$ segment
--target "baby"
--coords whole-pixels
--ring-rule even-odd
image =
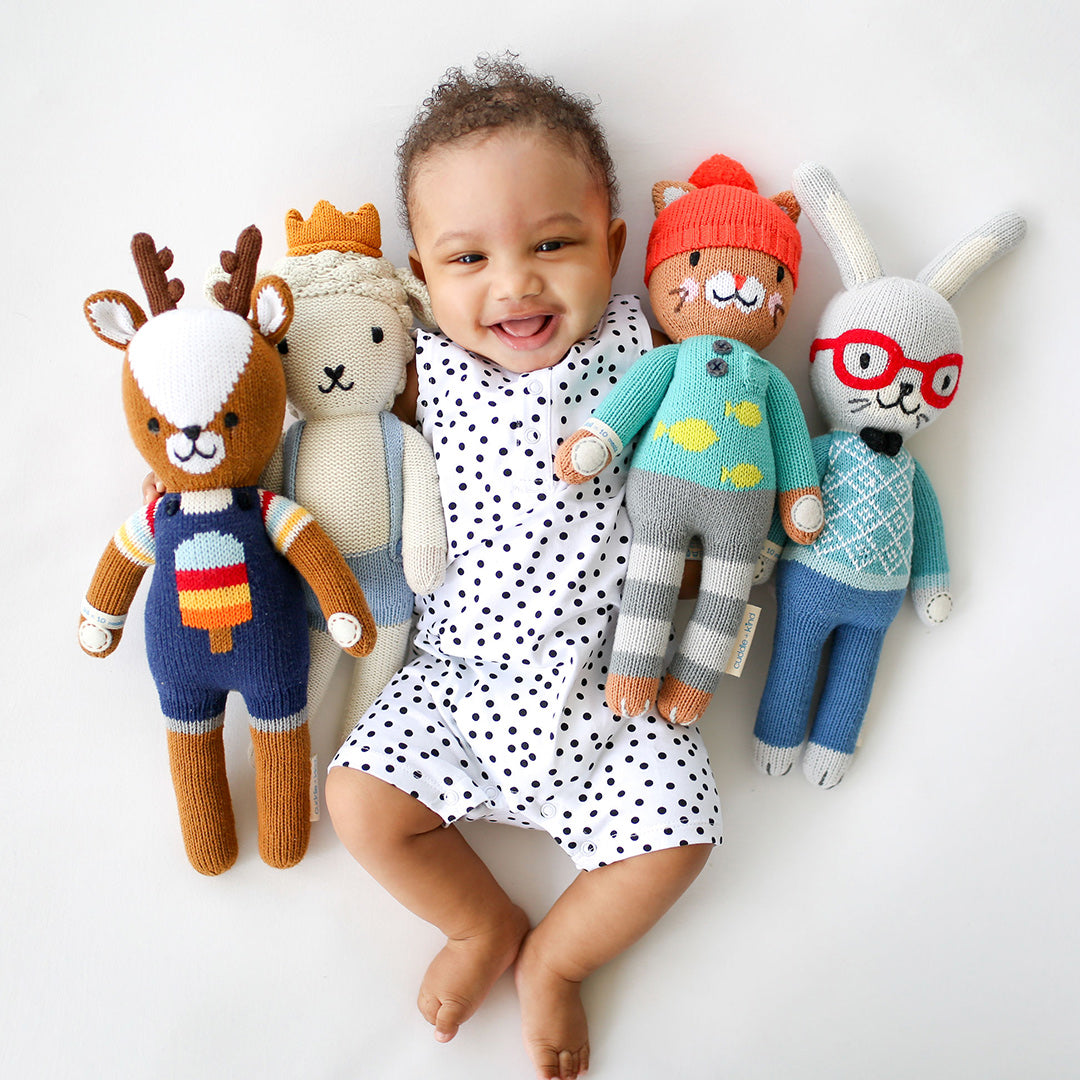
[[[718,796],[700,734],[653,718],[621,720],[604,703],[604,682],[631,534],[621,502],[629,452],[601,477],[572,489],[553,475],[552,456],[632,363],[654,344],[635,297],[609,297],[627,231],[616,215],[613,164],[589,104],[506,60],[481,60],[474,76],[452,70],[422,109],[399,149],[402,202],[413,239],[412,268],[427,283],[441,334],[418,334],[415,414],[437,457],[451,558],[443,587],[421,599],[415,659],[393,679],[338,752],[327,777],[326,802],[339,835],[353,856],[404,905],[445,934],[446,944],[429,966],[419,991],[419,1008],[444,1043],[472,1015],[501,973],[514,963],[525,1041],[539,1078],[575,1078],[589,1066],[589,1043],[579,987],[583,979],[643,935],[695,879],[721,835]],[[546,830],[582,871],[535,928],[453,826],[457,820],[487,820]]]

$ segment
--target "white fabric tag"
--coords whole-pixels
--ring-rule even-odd
[[[740,631],[732,650],[725,673],[738,677],[742,674],[759,620],[761,608],[751,604],[747,604],[744,611],[740,625]]]
[[[319,778],[318,755],[314,753],[311,757],[311,768],[309,792],[310,804],[310,814],[309,821],[314,822],[320,820],[320,791]]]

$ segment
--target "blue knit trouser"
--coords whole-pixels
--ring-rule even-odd
[[[797,562],[783,559],[776,574],[777,620],[771,663],[757,717],[754,736],[771,746],[783,748],[799,747],[806,733],[822,649],[831,633],[835,635],[826,680],[810,735],[810,742],[846,754],[853,753],[869,701],[885,634],[900,608],[906,590],[877,591],[857,589],[808,568]]]

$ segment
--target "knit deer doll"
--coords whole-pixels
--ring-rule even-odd
[[[240,234],[235,251],[221,254],[229,278],[218,289],[224,310],[179,310],[182,282],[166,278],[173,256],[144,233],[133,238],[132,252],[149,301],[151,318],[124,292],[97,292],[87,299],[84,312],[97,337],[125,352],[122,399],[132,439],[167,491],[127,519],[106,547],[83,604],[79,630],[80,645],[90,656],[105,657],[116,648],[135,592],[148,566],[156,566],[146,603],[146,644],[166,723],[170,761],[185,847],[192,865],[203,874],[217,874],[231,867],[237,855],[237,841],[226,773],[222,731],[227,691],[240,691],[250,714],[255,759],[260,855],[272,866],[287,867],[301,860],[308,843],[310,756],[306,711],[308,645],[303,598],[295,567],[314,589],[335,640],[351,655],[365,655],[374,646],[374,624],[361,590],[337,550],[304,508],[255,486],[278,441],[285,409],[285,381],[278,349],[292,318],[292,297],[281,278],[254,279],[262,237],[253,226]]]
[[[729,659],[776,501],[789,538],[804,545],[815,538],[821,526],[821,501],[807,429],[795,392],[783,373],[759,355],[783,327],[796,285],[801,245],[796,223],[800,209],[791,191],[764,199],[744,167],[719,154],[703,163],[686,183],[661,181],[652,188],[656,217],[648,243],[645,279],[655,316],[673,343],[651,350],[634,365],[584,426],[562,445],[556,458],[556,471],[566,482],[581,483],[621,457],[625,445],[641,432],[626,484],[626,504],[633,526],[633,540],[606,690],[608,705],[621,716],[637,716],[653,705],[671,722],[690,723],[702,716]],[[688,544],[696,535],[703,547],[701,590],[694,613],[661,688],[660,680]]]

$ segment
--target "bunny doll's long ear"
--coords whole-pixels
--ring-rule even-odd
[[[1015,213],[1006,212],[998,215],[970,232],[927,265],[918,275],[916,279],[949,300],[964,287],[969,280],[1017,245],[1025,236],[1026,226],[1025,220]]]
[[[803,211],[811,220],[836,262],[845,288],[850,289],[881,277],[883,273],[876,253],[866,233],[832,174],[825,167],[812,162],[806,162],[796,168],[793,179],[793,189]]]

